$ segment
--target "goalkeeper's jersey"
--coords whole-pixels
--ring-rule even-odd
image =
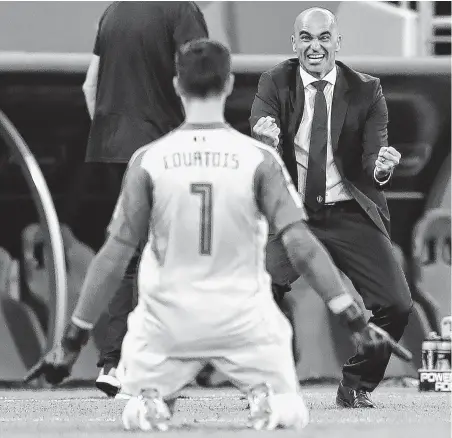
[[[280,233],[288,226],[306,217],[299,197],[281,160],[275,151],[259,142],[241,134],[225,124],[199,125],[186,124],[161,139],[139,150],[131,160],[109,230],[116,239],[135,246],[144,241],[148,242],[141,264],[140,299],[158,320],[175,321],[187,318],[202,322],[213,318],[220,324],[251,308],[255,299],[271,299],[270,279],[265,268],[265,247],[270,226],[273,233]]]

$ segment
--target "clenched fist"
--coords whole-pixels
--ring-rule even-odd
[[[253,128],[254,137],[260,141],[268,145],[273,147],[277,147],[279,140],[280,129],[277,125],[274,118],[267,116],[265,117],[261,117],[256,123]]]
[[[382,147],[379,152],[377,160],[375,161],[376,177],[379,179],[383,178],[389,175],[400,162],[401,155],[395,148],[391,147]]]

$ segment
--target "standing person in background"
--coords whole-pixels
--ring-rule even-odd
[[[348,276],[363,299],[366,308],[372,311],[371,321],[399,341],[407,325],[412,303],[409,289],[401,267],[396,259],[390,238],[390,218],[384,191],[390,183],[393,171],[400,159],[400,153],[392,147],[388,147],[387,136],[388,113],[379,79],[355,71],[335,59],[341,40],[335,16],[328,9],[313,8],[303,11],[296,19],[292,39],[293,51],[298,55],[262,74],[252,108],[250,122],[253,136],[279,150],[304,202],[308,216],[308,224],[314,235],[322,242],[339,268]],[[343,378],[339,386],[336,401],[340,407],[365,408],[376,407],[367,394],[374,390],[383,378],[391,352],[378,356],[371,352],[355,355],[343,366]],[[297,278],[279,241],[271,238],[267,250],[267,268],[275,280],[284,286]]]
[[[175,53],[181,45],[191,40],[208,37],[207,27],[203,14],[195,2],[153,2],[115,2],[107,8],[100,21],[92,57],[83,87],[89,113],[92,119],[83,178],[79,181],[78,194],[102,167],[108,166],[109,171],[116,175],[117,187],[111,188],[115,197],[119,194],[120,184],[130,158],[142,146],[158,139],[179,126],[184,118],[181,102],[174,89],[172,80],[175,75]],[[127,329],[127,317],[136,304],[135,286],[137,266],[140,252],[138,250],[130,263],[120,287],[109,304],[106,333],[102,340],[98,365],[101,369],[96,385],[109,396],[114,396],[121,386],[116,377],[116,368],[119,361],[122,341]],[[70,208],[75,208],[72,196]]]

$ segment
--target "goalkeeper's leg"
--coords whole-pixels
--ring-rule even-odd
[[[221,371],[243,392],[247,395],[250,409],[249,427],[259,430],[272,430],[278,427],[300,429],[304,428],[309,423],[309,413],[301,395],[291,348],[292,332],[290,324],[279,309],[273,300],[268,299],[261,303],[256,303],[256,313],[250,314],[249,324],[244,324],[244,329],[241,334],[231,330],[228,348],[223,357],[212,360],[213,365]]]
[[[205,363],[201,361],[176,359],[155,352],[155,345],[159,344],[154,336],[139,330],[141,325],[135,326],[133,318],[129,330],[124,339],[121,358],[118,368],[123,375],[121,380],[123,391],[132,396],[123,410],[122,420],[125,430],[132,430],[136,429],[146,431],[151,430],[164,431],[169,428],[174,402],[178,392],[193,380]]]
[[[141,359],[137,356],[137,360],[129,361],[123,380],[123,389],[132,396],[123,410],[122,420],[125,430],[162,431],[168,430],[178,392],[194,379],[200,369],[204,366],[204,362],[165,358],[158,363],[150,364]]]

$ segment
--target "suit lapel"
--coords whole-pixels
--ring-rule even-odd
[[[304,109],[304,102],[305,98],[304,91],[304,87],[299,71],[299,65],[292,72],[296,77],[289,81],[289,84],[295,84],[290,87],[289,92],[289,96],[291,107],[291,113],[289,125],[289,132],[291,139],[291,144],[293,145],[296,134],[301,121]]]
[[[337,150],[339,138],[345,118],[347,111],[349,100],[349,87],[341,67],[338,64],[337,69],[338,74],[334,90],[331,115],[331,140],[333,151]]]

